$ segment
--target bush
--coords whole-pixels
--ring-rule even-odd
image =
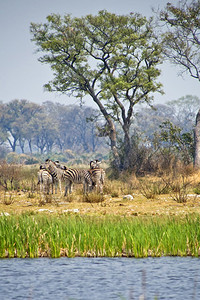
[[[5,191],[12,190],[16,190],[19,188],[20,182],[22,175],[22,170],[21,166],[17,166],[12,164],[9,164],[5,161],[0,161],[0,186],[4,188]]]
[[[104,200],[104,195],[102,194],[97,193],[93,192],[88,194],[87,194],[83,196],[83,201],[86,202],[93,203],[97,203],[101,202],[102,203],[105,199]]]

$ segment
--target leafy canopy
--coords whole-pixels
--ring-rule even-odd
[[[120,106],[119,98],[123,101],[127,101],[133,105],[141,100],[150,101],[149,93],[159,91],[161,91],[161,84],[156,82],[156,79],[160,73],[156,66],[161,62],[161,48],[154,36],[153,31],[152,20],[147,21],[147,19],[138,14],[131,14],[127,16],[111,14],[106,11],[100,11],[97,16],[88,15],[81,18],[73,18],[69,15],[64,16],[63,18],[59,15],[53,14],[47,17],[47,22],[43,24],[31,24],[32,39],[38,47],[37,50],[46,53],[39,60],[50,65],[54,72],[54,79],[44,86],[50,91],[57,91],[72,94],[77,97],[84,97],[87,93],[91,95],[94,101],[98,99],[102,100],[106,100],[106,107],[115,110]]]
[[[182,70],[187,71],[194,78],[200,80],[200,0],[185,0],[183,1],[179,1],[179,5],[175,6],[168,2],[165,10],[161,11],[160,15],[160,19],[167,25],[167,29],[164,35],[164,47],[166,56],[174,63],[182,67]]]

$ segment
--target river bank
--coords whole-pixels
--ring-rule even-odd
[[[18,257],[23,258],[28,257],[32,258],[39,257],[59,257],[63,256],[72,257],[80,256],[85,257],[140,257],[181,256],[200,256],[200,216],[197,214],[189,214],[185,216],[143,216],[138,217],[134,216],[93,216],[74,214],[59,214],[56,215],[32,213],[25,213],[18,215],[2,215],[0,219],[0,234],[1,238],[0,249],[0,257],[5,258]]]

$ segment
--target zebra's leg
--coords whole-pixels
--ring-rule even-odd
[[[83,184],[83,193],[86,194],[86,181],[84,179]]]
[[[88,191],[89,186],[86,180],[84,180],[83,185],[83,189],[84,195],[89,192]]]
[[[48,182],[47,184],[47,195],[49,195],[50,188],[50,184]]]
[[[65,191],[64,196],[67,196],[68,192],[68,185],[65,186]]]
[[[103,186],[101,182],[99,185],[99,190],[100,194],[103,194]]]
[[[71,189],[71,188],[70,184],[71,186],[71,182],[68,180],[66,180],[65,191],[64,196],[67,196],[69,190],[69,194]]]
[[[40,180],[40,193],[42,193],[43,189],[43,184]]]
[[[38,178],[38,183],[40,186],[40,193],[44,192],[43,191],[43,186],[44,184],[40,173],[40,176]]]
[[[96,182],[93,186],[93,188],[96,194],[97,192],[98,194],[98,186]]]
[[[66,196],[69,190],[69,194],[71,194],[72,193],[73,185],[72,181],[68,180],[66,180],[65,192],[64,196]]]
[[[84,194],[88,193],[92,191],[92,183],[87,181],[88,180],[85,180],[84,185]]]
[[[54,186],[55,184],[55,194],[57,194],[57,182],[55,182]]]
[[[59,181],[59,187],[60,193],[62,196],[62,183],[60,179]]]
[[[86,193],[89,193],[91,191],[92,187],[92,185],[90,183],[86,182]]]
[[[47,180],[45,184],[45,191],[47,195],[49,194],[50,186],[49,180]]]
[[[73,190],[73,184],[70,180],[69,187],[69,193],[71,194]]]
[[[54,187],[55,189],[55,194],[57,194],[57,182],[55,178],[51,175],[52,177],[52,184],[53,190],[52,195],[54,191]]]
[[[89,192],[92,192],[93,190],[93,185],[91,183],[89,186]]]
[[[51,192],[53,195],[53,181],[51,184]]]
[[[93,181],[91,187],[90,185],[90,190],[91,192],[96,191],[96,185]]]
[[[43,194],[47,193],[46,192],[46,183],[43,183]]]

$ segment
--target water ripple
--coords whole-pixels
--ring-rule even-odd
[[[199,275],[200,261],[198,258],[184,257],[165,257],[161,258],[147,258],[143,259],[125,258],[67,258],[51,259],[47,258],[29,259],[0,259],[0,298],[5,300],[18,299],[64,299],[86,300],[125,299],[139,299],[142,294],[147,299],[175,299],[182,299],[187,300],[196,299],[200,299],[200,280]]]

